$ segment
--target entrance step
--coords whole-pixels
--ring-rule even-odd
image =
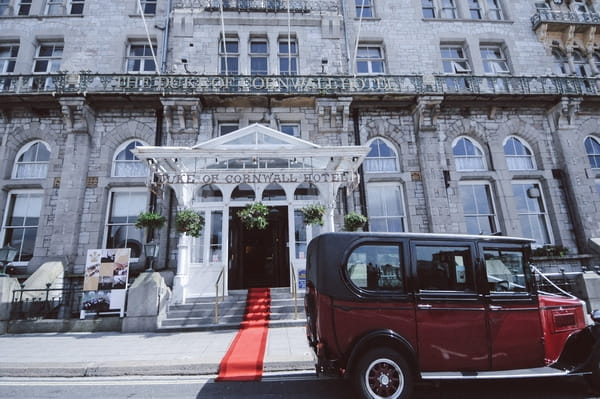
[[[160,332],[204,331],[211,330],[238,329],[243,319],[246,305],[247,290],[231,290],[223,301],[220,297],[218,322],[215,324],[215,297],[189,298],[185,304],[170,305],[167,312],[167,316],[162,322],[158,330]],[[271,288],[271,309],[269,327],[273,328],[293,326],[303,326],[307,323],[303,305],[303,298],[300,294],[296,301],[296,305],[288,287],[281,288]]]

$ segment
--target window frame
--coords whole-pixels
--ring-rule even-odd
[[[156,0],[140,0],[140,4],[142,8],[141,12],[142,11],[144,15],[156,15],[156,13],[158,5],[158,1]],[[138,6],[138,12],[140,11]],[[151,11],[148,10],[150,9]]]
[[[471,137],[466,135],[462,135],[455,139],[452,143],[452,155],[454,160],[455,166],[455,170],[458,172],[487,171],[489,170],[487,160],[486,154],[483,148],[479,142]],[[474,154],[457,155],[455,152],[455,149],[458,143],[463,139],[471,143],[474,148],[479,151],[480,155]],[[463,162],[456,162],[460,159],[471,160],[480,159],[481,163],[481,168],[465,168],[459,167],[459,163]],[[464,150],[468,150],[466,146]]]
[[[29,16],[31,11],[32,4],[32,0],[20,0],[18,3],[18,7],[16,12],[15,15],[22,16]]]
[[[299,57],[298,44],[295,38],[290,38],[289,43],[287,37],[285,38],[280,38],[278,41],[278,53],[279,75],[292,76],[298,75],[298,67]],[[286,60],[288,64],[288,68],[284,70],[284,65],[282,65]],[[286,53],[282,52],[282,45],[286,46],[287,51]],[[289,52],[290,44],[293,52]]]
[[[589,164],[592,170],[600,170],[600,138],[592,135],[588,135],[584,140],[584,147]],[[589,145],[591,146],[591,153],[588,148],[588,142],[593,143]]]
[[[249,70],[251,76],[265,76],[269,75],[269,40],[265,37],[250,37],[248,44],[248,48]],[[261,46],[264,45],[265,52],[256,52],[254,46]],[[264,61],[264,69],[256,67],[254,63],[260,61]]]
[[[505,15],[503,7],[502,0],[485,0],[486,15],[488,20],[494,20],[498,21],[505,20]]]
[[[222,121],[217,123],[217,137],[220,137],[233,132],[237,130],[239,130],[239,122],[233,121]],[[228,130],[226,131],[224,133],[224,130]]]
[[[403,184],[396,182],[366,182],[366,188],[369,231],[386,232],[406,232],[408,228],[407,223],[406,203]],[[390,193],[393,189],[398,197],[391,201],[381,201],[381,197],[383,193]],[[377,200],[381,202],[378,207],[383,211],[381,215],[375,215],[373,202]],[[398,207],[399,213],[390,212],[389,205],[395,203]],[[400,222],[401,230],[390,229],[393,225],[395,219]],[[381,225],[380,221],[385,223],[385,230],[374,229],[373,226]]]
[[[538,170],[536,163],[534,152],[528,142],[521,138],[515,135],[511,135],[506,137],[503,143],[503,150],[508,170],[513,171],[534,170]],[[506,147],[509,141],[515,141],[519,143],[521,147],[520,148],[524,149],[527,155],[523,155],[507,154]],[[508,161],[513,159],[520,160],[518,163],[522,163],[526,158],[531,166],[527,168],[515,167],[511,167],[512,162]],[[513,146],[517,151],[518,147]]]
[[[381,137],[375,137],[366,143],[371,148],[363,163],[365,174],[371,174],[396,173],[400,171],[399,162],[399,156],[395,146],[387,140]],[[377,168],[371,169],[369,165],[375,160],[380,161],[376,163],[381,163],[381,161],[388,161],[393,160],[394,167],[391,169]],[[380,151],[382,144],[394,154],[391,156],[380,156],[381,151]],[[377,150],[378,156],[370,157],[371,152]],[[376,143],[381,143],[376,146],[378,147],[373,147]]]
[[[12,11],[11,0],[0,0],[0,17],[6,17],[11,15]]]
[[[467,0],[467,6],[469,13],[469,18],[473,20],[483,20],[484,18],[484,10],[482,6],[481,0]],[[476,13],[477,17],[474,16],[474,13]]]
[[[218,65],[220,75],[240,75],[240,39],[236,36],[228,36],[226,35],[224,41],[222,37],[219,40],[218,47],[219,63],[219,67]],[[228,47],[229,49],[230,45],[235,45],[237,51],[233,52],[229,52]],[[235,64],[235,71],[230,70],[230,61],[233,61]]]
[[[374,0],[355,0],[355,18],[375,18],[374,7]]]
[[[536,240],[532,247],[540,247],[546,245],[550,245],[554,243],[552,227],[549,215],[549,211],[546,202],[542,184],[537,180],[513,180],[511,183],[512,190],[515,200],[515,212],[519,220],[519,224],[521,228],[521,235]],[[530,196],[529,191],[531,189],[538,189],[537,205],[541,205],[541,210],[530,209],[528,201],[520,201],[514,187],[518,185],[523,186],[529,185],[532,186],[525,190],[525,195],[530,198],[536,198]],[[525,230],[530,230],[534,231],[534,227],[544,227],[546,231],[546,238],[547,242],[538,242],[537,238],[527,234]],[[539,221],[543,221],[543,226],[534,226],[530,221],[529,224],[528,229],[523,224],[523,216],[526,216],[528,219],[533,216]],[[524,204],[527,208],[525,212],[522,212],[519,208],[523,206]]]
[[[433,19],[437,18],[437,11],[435,3],[435,0],[421,0],[421,7],[422,15],[424,19]]]
[[[39,140],[35,140],[30,142],[29,142],[22,146],[17,153],[14,161],[11,175],[11,179],[25,180],[28,179],[46,179],[48,171],[51,157],[52,153],[50,146],[45,141]],[[22,156],[32,149],[32,147],[39,144],[39,145],[43,145],[48,153],[48,161],[41,161],[37,160],[24,162],[18,161]],[[43,169],[43,175],[41,174],[33,176],[21,176],[20,167],[22,165],[32,165],[45,166]],[[39,150],[36,150],[36,159],[39,154]]]
[[[19,53],[20,47],[19,43],[13,42],[0,42],[0,74],[9,75],[14,74]],[[6,90],[10,90],[12,84],[14,80],[11,78],[4,78],[0,80],[0,92]],[[6,51],[6,55],[1,55]]]
[[[129,148],[130,145],[134,144],[133,150],[134,149],[139,146],[146,146],[147,144],[141,140],[137,139],[131,139],[121,144],[115,151],[113,155],[111,167],[111,177],[122,178],[146,178],[148,175],[149,169],[145,162],[136,157]],[[139,165],[143,165],[146,172],[144,175],[137,175],[117,174],[117,169],[122,169],[118,166],[123,165],[130,165],[132,164]],[[128,151],[134,159],[117,159],[122,153]],[[126,157],[128,156],[126,153]]]
[[[381,75],[386,73],[385,57],[385,53],[383,44],[379,43],[359,43],[356,49],[356,55],[355,66],[357,75]],[[369,56],[372,50],[377,50],[380,56],[376,57],[371,57]],[[360,72],[359,64],[363,64],[367,66],[367,72]],[[381,70],[381,71],[374,72],[374,65],[379,65]],[[363,57],[359,56],[361,50],[366,52],[367,56]]]
[[[0,235],[2,246],[8,245],[7,238],[7,229],[24,229],[35,229],[35,236],[33,240],[31,257],[35,256],[35,251],[36,241],[37,241],[42,213],[44,206],[44,194],[43,190],[37,189],[18,189],[9,191],[4,211],[4,215],[0,229]],[[15,203],[17,196],[27,196],[27,200],[33,196],[41,198],[40,211],[37,217],[37,225],[28,225],[24,224],[28,216],[26,216],[22,225],[7,225],[8,221],[14,213]],[[13,264],[17,266],[27,265],[31,258],[24,260],[21,259],[25,241],[25,231],[21,234],[22,240],[17,255]],[[31,210],[31,206],[26,206],[27,210]]]
[[[489,181],[475,180],[459,181],[459,196],[461,204],[463,208],[463,216],[465,220],[467,233],[477,235],[482,234],[489,235],[499,232],[499,222],[496,208],[494,191],[492,185]],[[485,192],[488,207],[490,212],[481,212],[478,206],[481,198],[474,189],[476,187],[483,187]],[[476,231],[470,231],[469,226],[473,224],[468,222],[471,219],[475,219],[478,227],[482,227],[480,222],[482,218],[487,219],[487,223],[489,226],[489,231],[485,231],[480,228]],[[467,200],[471,200],[474,205],[475,212],[469,213],[466,211]],[[472,192],[468,193],[462,189],[469,186]],[[465,198],[464,194],[472,194],[471,198]]]
[[[127,74],[135,74],[154,73],[158,71],[158,67],[154,61],[154,58],[151,51],[153,50],[155,57],[157,54],[157,45],[153,40],[152,44],[152,50],[150,49],[150,45],[147,41],[139,40],[129,40],[127,43],[127,50],[125,58],[125,70]],[[142,55],[131,54],[134,48],[141,48],[144,50]],[[150,62],[155,67],[151,70],[146,70],[146,62]],[[133,69],[131,65],[135,66],[136,63],[139,63],[139,69]],[[145,54],[148,50],[150,54]]]
[[[279,130],[284,133],[297,138],[301,138],[301,123],[299,122],[280,122]],[[289,128],[291,128],[292,132],[291,134],[287,131],[285,131]]]
[[[125,239],[126,244],[129,240],[130,236],[128,234],[130,227],[134,231],[139,231],[140,243],[140,254],[138,257],[134,257],[134,253],[132,249],[132,262],[138,262],[143,255],[143,246],[146,242],[145,231],[141,230],[135,228],[135,223],[140,212],[146,211],[148,209],[149,201],[149,197],[147,189],[144,185],[139,187],[117,187],[113,188],[109,191],[103,228],[103,233],[102,248],[108,249],[117,248],[116,246],[108,247],[111,228],[113,226],[126,226]],[[125,223],[110,222],[111,216],[113,213],[113,206],[115,202],[114,194],[124,194],[125,193],[130,195],[136,194],[145,196],[145,205],[134,216],[133,211],[126,216],[127,220]],[[133,201],[127,201],[132,205]],[[130,216],[133,220],[129,220]]]
[[[567,55],[560,49],[556,47],[553,47],[551,53],[553,60],[553,72],[558,75],[563,76],[569,75],[571,73],[571,69],[569,63]]]

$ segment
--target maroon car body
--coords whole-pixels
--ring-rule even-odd
[[[307,290],[305,298],[308,340],[316,355],[318,373],[341,376],[351,375],[361,396],[369,398],[407,398],[411,393],[413,382],[420,378],[487,378],[581,374],[598,374],[598,327],[586,324],[584,304],[576,298],[538,293],[529,263],[531,240],[512,237],[428,234],[328,233],[312,239],[307,252]]]

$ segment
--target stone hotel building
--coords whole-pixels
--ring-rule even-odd
[[[71,282],[81,282],[88,249],[131,247],[132,272],[144,270],[143,246],[151,237],[134,227],[139,212],[153,210],[167,217],[167,224],[153,235],[161,250],[153,267],[169,278],[175,302],[213,294],[220,275],[228,290],[259,286],[287,286],[301,280],[307,242],[322,231],[342,230],[344,214],[355,211],[368,217],[367,231],[496,234],[531,237],[548,272],[558,263],[574,271],[600,264],[595,238],[600,237],[600,4],[599,0],[109,0],[0,0],[0,245],[19,249],[11,272],[24,277],[49,261],[61,261]],[[206,222],[201,237],[181,236],[174,227],[175,214],[185,208],[201,212]],[[255,201],[270,208],[266,230],[247,231],[236,212]],[[303,207],[313,203],[325,205],[324,225],[305,225]]]

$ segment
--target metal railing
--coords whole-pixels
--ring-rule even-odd
[[[223,11],[229,11],[270,12],[286,12],[301,13],[307,13],[313,11],[338,11],[338,3],[334,1],[318,1],[296,0],[177,0],[174,4],[174,9],[182,9],[186,8],[199,9],[203,9],[209,11],[220,11],[222,2]]]
[[[584,13],[561,11],[541,9],[537,11],[531,18],[532,25],[534,30],[538,28],[543,23],[553,23],[576,24],[596,25],[600,25],[600,14],[596,13]]]
[[[451,75],[447,74],[429,75],[334,76],[322,75],[225,76],[221,75],[175,74],[158,75],[154,74],[139,75],[127,74],[99,74],[87,72],[79,73],[60,73],[45,75],[0,75],[0,97],[7,95],[42,94],[58,95],[117,94],[140,95],[197,95],[206,94],[235,95],[274,94],[319,95],[386,94],[417,95],[471,94],[508,95],[600,95],[600,77],[555,76],[465,75]]]
[[[39,318],[50,319],[68,319],[74,317],[79,317],[79,313],[81,306],[81,302],[83,293],[81,289],[71,288],[50,288],[51,284],[47,283],[45,289],[25,289],[22,283],[21,288],[13,291],[10,313],[10,320],[39,319]]]
[[[223,267],[215,283],[215,324],[218,324],[219,316],[219,282],[221,281],[222,285],[222,289],[221,296],[222,294],[222,299],[221,301],[223,302],[225,298],[225,286],[224,275],[225,267]]]
[[[294,319],[295,321],[298,317],[298,313],[297,296],[297,281],[296,274],[294,266],[292,262],[290,262],[290,280],[292,292],[292,296],[294,301]]]

